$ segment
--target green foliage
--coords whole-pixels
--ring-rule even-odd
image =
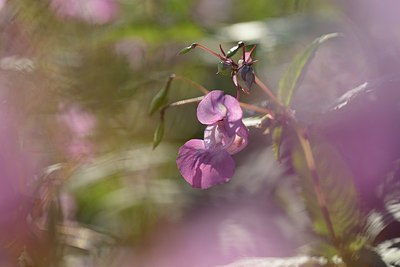
[[[322,139],[311,140],[315,142],[312,148],[316,162],[316,170],[320,178],[321,188],[326,199],[326,203],[328,212],[333,225],[333,229],[337,238],[348,249],[360,249],[360,245],[354,246],[354,240],[358,240],[355,232],[351,232],[360,224],[360,213],[358,207],[358,202],[352,174],[337,152],[333,147]],[[329,237],[329,232],[317,200],[310,171],[307,166],[301,147],[297,147],[293,153],[293,163],[295,170],[299,177],[299,182],[306,207],[312,221],[314,231],[318,234],[324,237]]]
[[[307,70],[308,63],[310,63],[321,44],[328,40],[340,35],[337,33],[333,33],[324,35],[314,40],[309,47],[297,56],[293,61],[285,74],[279,82],[278,97],[285,106],[289,106],[291,102],[293,93],[299,86],[302,78]]]

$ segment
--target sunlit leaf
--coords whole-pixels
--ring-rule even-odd
[[[352,230],[360,224],[360,213],[358,208],[357,197],[352,174],[335,149],[324,140],[313,140],[312,150],[316,163],[316,170],[320,179],[320,187],[326,200],[326,207],[333,225],[333,229],[337,238],[343,242],[348,248],[356,238]],[[294,150],[292,155],[294,168],[299,176],[299,180],[306,207],[312,221],[313,227],[316,233],[325,237],[329,237],[329,231],[322,214],[314,189],[311,173],[307,166],[305,158],[302,149],[299,147]]]
[[[375,250],[380,257],[381,258],[376,260],[376,262],[380,264],[374,265],[379,267],[381,266],[385,267],[386,266],[395,266],[395,267],[400,265],[400,238],[393,238],[395,239],[387,240],[378,245],[375,249]]]
[[[149,115],[151,115],[158,110],[167,103],[170,86],[172,81],[175,77],[174,75],[171,75],[168,80],[165,86],[154,96],[150,105],[149,111]]]
[[[302,78],[307,69],[308,64],[312,59],[320,45],[326,41],[340,35],[337,33],[332,33],[330,34],[324,35],[314,40],[309,47],[296,57],[291,64],[289,68],[285,74],[279,82],[278,97],[285,106],[290,105],[293,93],[298,88]]]
[[[153,139],[153,149],[154,149],[159,145],[162,140],[164,136],[164,132],[165,124],[164,120],[160,120],[159,124],[155,131]]]

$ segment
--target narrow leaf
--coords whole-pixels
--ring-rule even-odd
[[[282,126],[278,126],[273,129],[272,138],[272,147],[275,158],[280,162],[281,162],[280,151],[283,135],[283,128]]]
[[[151,115],[158,110],[167,103],[169,90],[172,81],[175,77],[175,75],[171,75],[168,80],[166,84],[154,97],[151,102],[150,107],[148,112],[150,116]]]
[[[328,40],[340,35],[337,33],[333,33],[324,35],[314,40],[309,47],[296,57],[291,64],[289,68],[285,74],[279,82],[278,97],[285,106],[289,106],[291,102],[292,96],[294,92],[299,86],[301,79],[304,75],[307,69],[308,64],[313,58],[317,50],[321,44]]]
[[[164,120],[160,120],[160,121],[154,133],[153,140],[153,149],[155,149],[161,142],[164,136],[164,132],[165,124]]]
[[[187,53],[189,52],[197,46],[197,45],[198,44],[194,43],[189,46],[184,48],[178,52],[178,55],[182,55]]]

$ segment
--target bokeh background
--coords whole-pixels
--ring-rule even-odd
[[[171,73],[193,80],[209,89],[220,89],[235,95],[235,89],[229,78],[216,75],[218,60],[198,50],[177,57],[178,50],[196,41],[218,51],[219,43],[227,50],[241,40],[250,45],[257,43],[255,72],[274,90],[291,60],[317,36],[333,32],[342,32],[343,36],[328,43],[319,50],[294,98],[293,108],[300,121],[310,124],[334,107],[339,96],[369,80],[381,80],[396,76],[399,61],[398,4],[394,1],[245,0],[1,0],[0,7],[0,266],[52,266],[75,267],[85,266],[200,267],[224,265],[244,257],[279,257],[296,255],[300,248],[312,240],[308,220],[289,171],[275,160],[270,148],[270,138],[258,130],[252,130],[248,148],[236,156],[237,172],[230,183],[204,191],[193,189],[181,177],[175,164],[178,148],[188,139],[202,136],[203,126],[196,121],[195,106],[187,106],[169,110],[166,116],[165,138],[158,148],[152,149],[153,134],[158,122],[158,115],[148,116],[150,99],[163,87]],[[199,96],[199,92],[180,79],[172,83],[170,101]],[[244,95],[241,100],[258,105],[269,105],[261,91],[254,88],[250,95]],[[341,123],[341,116],[334,118],[326,127],[334,132],[336,123]],[[365,171],[366,176],[379,173],[384,167]],[[387,148],[397,155],[397,148],[389,140]],[[369,185],[364,185],[366,196],[373,191]],[[387,150],[379,152],[377,158],[387,155]],[[345,139],[357,136],[349,131]],[[384,137],[396,139],[395,134]],[[393,125],[390,121],[382,127]]]

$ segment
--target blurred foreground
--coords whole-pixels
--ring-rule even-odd
[[[395,1],[325,1],[201,0],[197,1],[87,0],[0,1],[0,149],[0,266],[105,266],[192,267],[221,266],[248,257],[290,257],[306,250],[308,245],[319,242],[310,229],[310,224],[291,170],[276,161],[270,146],[271,140],[257,130],[252,130],[248,148],[236,157],[237,171],[229,184],[204,191],[192,189],[180,176],[175,163],[178,148],[189,138],[201,136],[204,127],[195,121],[195,106],[189,106],[168,112],[165,140],[156,150],[152,150],[152,138],[158,119],[147,115],[150,101],[172,73],[195,81],[210,89],[222,89],[234,95],[235,91],[229,79],[214,75],[217,66],[211,57],[198,52],[178,57],[177,51],[193,42],[200,42],[212,47],[223,46],[227,49],[240,40],[257,45],[255,72],[273,88],[277,88],[279,78],[293,57],[318,35],[340,31],[344,36],[325,46],[318,52],[294,97],[293,105],[297,118],[331,142],[353,174],[363,215],[382,206],[385,196],[383,181],[392,172],[391,183],[397,184],[400,153],[400,112],[399,73],[400,69],[399,4]],[[172,86],[174,100],[198,96],[197,92],[178,79]],[[260,92],[256,91],[242,99],[260,106]],[[397,237],[392,230],[379,236],[382,240]]]

